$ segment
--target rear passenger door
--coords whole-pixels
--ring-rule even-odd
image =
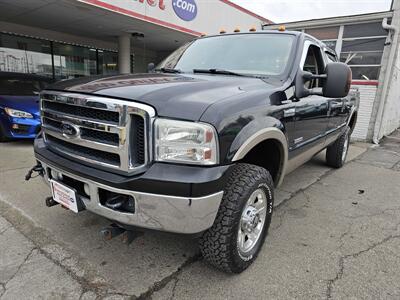
[[[312,95],[300,99],[296,104],[295,113],[295,137],[293,143],[294,145],[293,150],[307,148],[310,146],[323,142],[327,129],[328,103],[328,99],[322,96],[316,95]],[[316,74],[323,74],[325,67],[325,61],[320,47],[311,41],[306,41],[304,45],[303,56],[299,66],[304,70]],[[322,82],[319,78],[305,82],[305,86],[310,89],[320,89],[322,93]]]

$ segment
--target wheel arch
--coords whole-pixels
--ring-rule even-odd
[[[264,161],[257,158],[248,157],[253,153],[258,153],[259,150],[267,150],[271,147],[278,147],[274,150],[278,149],[279,153],[279,161],[277,169],[271,174],[274,180],[274,183],[276,187],[281,184],[284,176],[287,164],[288,158],[288,149],[287,140],[285,135],[282,130],[275,127],[270,128],[264,128],[255,132],[244,141],[236,152],[232,159],[232,162],[237,162],[242,161],[250,163],[256,161],[261,163],[254,163],[267,168],[262,162]],[[265,157],[266,162],[277,159],[272,157]]]

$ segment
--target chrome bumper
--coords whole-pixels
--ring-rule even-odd
[[[196,198],[192,198],[163,195],[146,193],[117,189],[61,170],[48,164],[41,162],[42,166],[46,171],[44,177],[47,184],[49,184],[48,169],[52,170],[89,185],[90,194],[90,198],[81,197],[86,209],[94,213],[123,224],[161,231],[188,234],[193,234],[201,232],[211,227],[214,221],[222,199],[223,191],[207,196]],[[113,210],[104,206],[100,203],[98,190],[99,188],[113,192],[132,196],[135,200],[135,213],[126,213]]]

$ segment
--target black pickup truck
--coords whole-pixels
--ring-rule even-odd
[[[209,263],[228,272],[240,273],[255,260],[267,234],[273,210],[274,189],[281,184],[284,176],[326,148],[327,165],[338,168],[344,164],[349,145],[349,139],[356,122],[358,104],[357,93],[350,92],[351,72],[348,66],[337,61],[336,54],[319,41],[301,32],[262,31],[245,33],[224,34],[199,38],[175,51],[149,73],[77,79],[57,83],[41,93],[42,134],[35,140],[35,154],[38,164],[34,169],[42,174],[52,191],[51,203],[59,203],[76,212],[86,209],[111,220],[120,227],[139,230],[150,229],[198,236],[201,252]]]

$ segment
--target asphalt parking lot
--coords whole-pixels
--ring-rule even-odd
[[[127,246],[118,239],[104,241],[98,232],[110,222],[87,212],[75,214],[58,207],[46,208],[43,201],[50,193],[40,178],[25,182],[24,175],[34,162],[31,142],[19,142],[0,144],[0,299],[44,298],[89,299],[151,298],[156,299],[226,299],[261,298],[281,299],[302,298],[335,299],[346,298],[375,299],[400,299],[400,132],[398,131],[379,147],[366,144],[352,144],[347,163],[341,170],[333,170],[325,166],[323,153],[287,177],[283,185],[276,193],[276,207],[269,235],[258,259],[247,271],[239,275],[227,275],[206,266],[199,255],[196,241],[182,236],[157,233],[146,233]]]

